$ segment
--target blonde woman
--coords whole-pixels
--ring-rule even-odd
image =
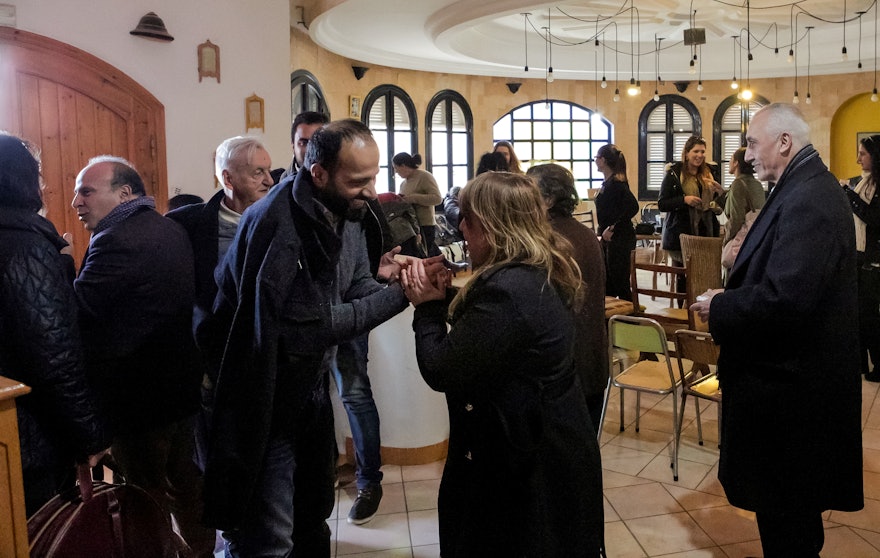
[[[450,420],[449,450],[439,494],[440,547],[444,558],[467,556],[599,556],[603,524],[600,457],[594,429],[571,361],[575,336],[573,308],[579,304],[581,279],[568,242],[552,232],[538,187],[525,175],[492,171],[476,178],[461,191],[461,229],[469,247],[475,274],[449,303],[445,286],[445,271],[416,262],[403,273],[402,280],[410,301],[416,306],[413,324],[420,372],[431,389],[446,393]]]

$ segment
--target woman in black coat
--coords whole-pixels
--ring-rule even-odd
[[[553,234],[545,214],[539,190],[529,177],[499,171],[478,176],[461,191],[462,228],[476,272],[448,304],[445,287],[446,272],[438,266],[427,268],[418,260],[401,275],[409,300],[416,305],[413,327],[416,333],[417,358],[422,376],[433,389],[446,393],[450,420],[449,450],[439,494],[440,548],[444,558],[495,556],[559,557],[600,555],[603,525],[600,454],[587,407],[573,368],[574,319],[572,307],[577,305],[581,281],[566,241]],[[453,325],[447,333],[447,316]]]
[[[21,139],[4,134],[0,138],[0,374],[28,385],[33,390],[16,401],[20,437],[26,511],[29,517],[58,492],[76,460],[94,463],[109,443],[110,439],[98,414],[97,403],[84,372],[77,317],[77,305],[72,286],[73,258],[60,252],[67,245],[50,222],[38,214],[42,204],[38,161]]]
[[[630,281],[631,253],[636,247],[636,236],[632,221],[639,209],[638,202],[630,189],[627,178],[625,156],[616,146],[609,144],[601,147],[596,154],[596,166],[605,177],[595,201],[598,225],[606,256],[606,295],[626,300],[632,300]]]

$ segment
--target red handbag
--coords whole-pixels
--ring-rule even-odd
[[[56,496],[37,511],[27,522],[31,558],[72,558],[95,557],[122,558],[181,558],[190,556],[189,546],[172,529],[169,516],[147,492],[131,484],[116,485],[92,481],[89,465],[79,465],[78,470],[78,487]]]

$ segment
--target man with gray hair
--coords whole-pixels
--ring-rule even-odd
[[[717,371],[722,386],[721,451],[718,475],[731,505],[755,511],[765,557],[817,557],[824,544],[823,510],[857,511],[863,507],[863,486],[861,432],[861,382],[859,370],[855,236],[847,198],[810,143],[808,125],[796,106],[775,103],[762,108],[752,119],[748,130],[745,160],[752,164],[759,179],[777,183],[746,237],[729,275],[726,290],[708,290],[691,306],[709,326],[715,342],[722,346]]]
[[[114,433],[110,450],[126,480],[145,489],[166,511],[173,514],[185,539],[192,547],[212,549],[214,536],[200,525],[201,507],[199,472],[193,460],[193,424],[199,401],[200,368],[190,333],[194,295],[193,255],[183,228],[156,212],[153,197],[147,196],[143,180],[129,162],[119,157],[102,156],[91,160],[77,177],[72,207],[92,235],[75,286],[87,373],[98,392],[102,408]]]

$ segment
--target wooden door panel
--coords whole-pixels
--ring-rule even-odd
[[[149,92],[117,69],[85,52],[54,40],[18,30],[0,27],[0,127],[31,141],[41,148],[46,214],[60,232],[74,233],[75,257],[78,263],[88,243],[88,237],[70,205],[77,173],[91,157],[104,154],[120,156],[130,160],[142,175],[148,195],[155,196],[159,211],[166,209],[168,194],[164,131],[164,108]]]

